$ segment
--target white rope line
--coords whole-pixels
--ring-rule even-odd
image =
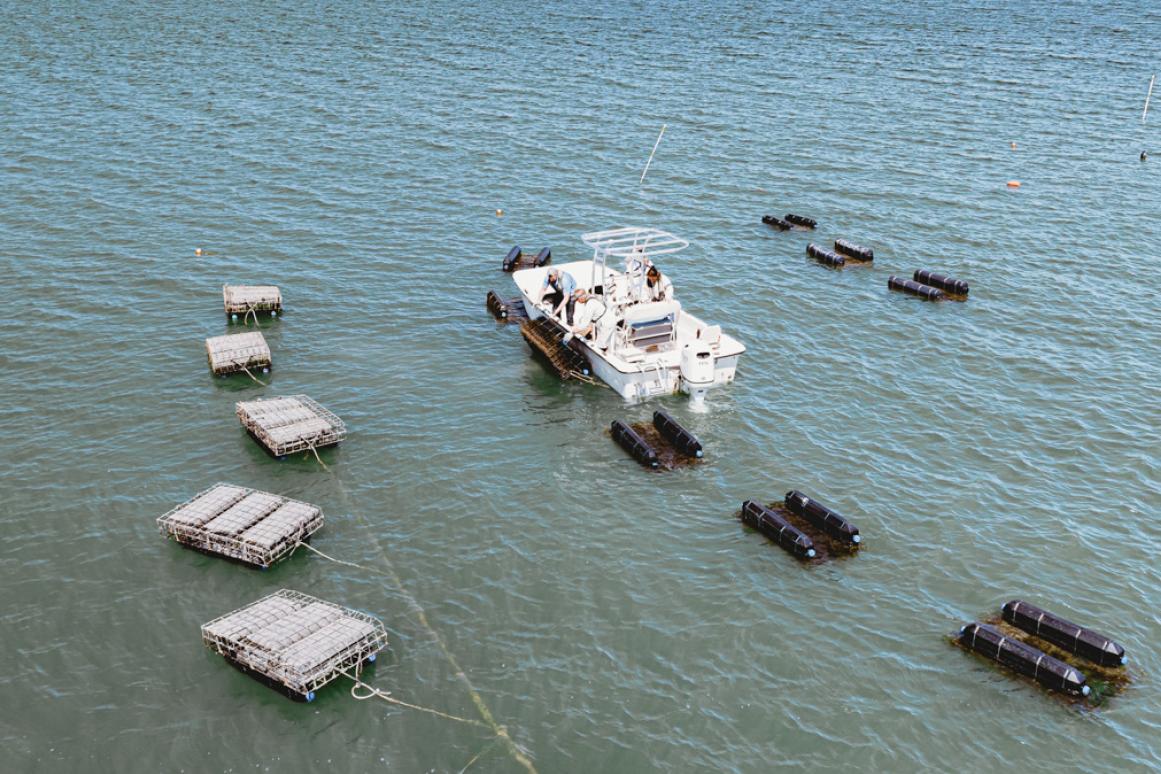
[[[499,724],[440,634],[436,631],[427,618],[425,611],[406,589],[382,548],[376,540],[375,544],[383,558],[386,570],[375,569],[331,557],[301,541],[292,549],[291,556],[300,545],[330,561],[389,578],[407,602],[419,624],[425,629],[437,645],[451,668],[455,677],[464,686],[483,721],[480,725],[490,728],[515,762],[519,764],[528,774],[538,773],[527,751],[512,739],[505,726]],[[399,700],[393,699],[386,699],[396,704]]]
[[[241,368],[251,379],[257,383],[262,386],[268,386],[268,383],[262,381],[255,376],[244,364]]]
[[[329,472],[330,468],[321,459],[318,453],[314,443],[308,441],[308,451],[313,453],[316,459],[323,469]]]
[[[378,698],[392,704],[431,714],[447,719],[462,723],[487,728],[486,724],[478,720],[460,717],[429,708],[403,701],[391,696],[389,692],[374,687],[362,681],[360,677],[360,670],[357,666],[354,675],[344,670],[339,672],[353,682],[350,693],[353,698],[359,701]],[[358,693],[358,689],[365,689],[366,693],[362,694]]]
[[[374,570],[355,563],[335,558],[315,548],[309,544],[300,540],[292,550],[290,556],[300,547],[304,548],[314,553],[327,560],[335,563],[370,572],[374,572]]]

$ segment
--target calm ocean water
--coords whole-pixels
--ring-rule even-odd
[[[336,3],[9,3],[0,7],[0,271],[7,300],[0,321],[4,493],[0,547],[0,738],[6,771],[461,771],[519,770],[487,731],[327,689],[313,705],[295,705],[236,672],[200,645],[199,624],[280,587],[302,589],[382,616],[392,641],[369,679],[403,700],[475,718],[472,701],[413,608],[418,603],[497,718],[544,772],[843,770],[1152,770],[1161,765],[1160,671],[1161,325],[1156,281],[1161,243],[1161,114],[1140,122],[1161,30],[1153,3],[826,3],[779,7],[758,3],[378,4]],[[692,247],[665,263],[686,306],[747,343],[737,382],[695,415],[682,398],[627,408],[609,390],[556,383],[482,307],[486,290],[512,288],[498,263],[510,245],[552,245],[557,262],[586,258],[579,232],[624,224],[656,225],[690,239]],[[947,634],[1017,596],[1113,634],[1130,652],[1134,685],[1100,710],[1079,712],[947,645]],[[155,517],[218,480],[286,493],[321,505],[329,519],[314,545],[334,556],[398,575],[400,582],[303,554],[265,574],[181,550],[156,534]],[[806,568],[734,520],[743,498],[776,499],[791,487],[814,494],[861,525],[866,547],[856,559]],[[209,378],[202,340],[229,331],[220,310],[222,282],[272,282],[284,288],[286,317],[262,324],[276,360],[271,387]],[[325,460],[271,460],[244,435],[231,412],[238,398],[307,392],[348,421],[351,438]],[[643,419],[660,404],[688,423],[710,450],[702,467],[647,475],[603,435],[612,418]],[[967,304],[926,304],[885,290],[888,274],[942,268],[973,283]],[[841,236],[875,247],[874,268],[832,272],[805,259],[804,244]],[[759,225],[762,213],[815,216],[819,232],[779,234]],[[637,180],[661,124],[669,126],[644,185]]]

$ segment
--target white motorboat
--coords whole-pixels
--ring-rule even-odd
[[[570,274],[578,287],[591,292],[603,308],[589,333],[572,339],[571,345],[584,353],[591,363],[594,374],[625,398],[634,402],[685,391],[694,402],[701,402],[710,389],[733,382],[739,358],[746,349],[740,342],[685,310],[670,287],[661,295],[646,282],[646,272],[656,258],[683,250],[690,243],[662,230],[648,228],[628,227],[584,234],[582,240],[594,249],[593,259],[519,270],[512,274],[530,320],[548,317],[572,333],[580,332],[568,324],[564,310],[554,317],[548,303],[541,302],[548,273],[554,269]]]

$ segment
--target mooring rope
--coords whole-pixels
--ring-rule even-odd
[[[255,376],[251,372],[244,364],[241,368],[251,379],[257,383],[262,386],[268,386],[268,383],[262,381]]]
[[[243,325],[248,325],[248,320],[250,315],[253,314],[256,326],[258,326],[259,322],[256,309],[254,303],[250,302],[247,302],[247,311],[244,316],[243,321]]]
[[[340,673],[353,681],[350,693],[353,699],[362,701],[374,698],[379,698],[389,703],[427,713],[458,722],[481,727],[488,727],[484,723],[478,720],[456,716],[438,710],[417,705],[397,699],[388,692],[374,687],[361,680],[361,666],[356,666],[354,676],[344,670],[340,670]],[[368,692],[364,694],[357,693],[360,688],[364,689]]]
[[[454,671],[454,675],[466,689],[484,723],[504,745],[510,756],[530,774],[537,774],[537,770],[525,750],[512,739],[505,727],[499,724],[453,654],[440,634],[436,631],[427,618],[425,611],[403,585],[391,562],[377,541],[373,543],[379,551],[386,569],[381,570],[334,558],[301,541],[292,549],[291,556],[300,545],[330,561],[363,570],[390,579],[399,593],[406,601],[416,619],[436,643],[445,658]]]
[[[478,752],[459,770],[458,774],[463,774],[479,759],[493,748],[497,740],[494,740],[487,744]]]
[[[321,459],[313,442],[308,441],[308,451],[313,453],[316,459],[323,469],[329,472],[330,468]]]
[[[587,384],[612,389],[609,385],[605,384],[603,381],[599,381],[590,376],[581,373],[576,371],[569,371],[569,377]]]

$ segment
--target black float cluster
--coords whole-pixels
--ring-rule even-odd
[[[912,280],[891,275],[888,279],[888,289],[907,293],[929,301],[951,300],[966,301],[969,290],[968,282],[926,269],[915,270]],[[834,249],[831,250],[812,242],[806,246],[806,255],[831,268],[842,269],[849,265],[871,265],[875,255],[872,248],[860,245],[844,238],[834,240]],[[788,213],[784,218],[768,215],[762,216],[762,222],[781,231],[787,231],[793,228],[814,229],[817,225],[816,220]]]
[[[524,254],[520,246],[516,244],[508,253],[502,261],[502,271],[510,273],[522,268],[533,268],[547,265],[551,260],[551,247],[544,247],[534,257],[530,258]]]
[[[1000,615],[985,622],[974,621],[963,626],[954,638],[957,644],[1029,678],[1048,689],[1073,697],[1087,697],[1090,702],[1098,703],[1127,684],[1128,676],[1124,669],[1127,659],[1124,648],[1106,636],[1068,621],[1022,600],[1011,600],[1003,605]],[[1087,663],[1082,672],[1074,657],[1078,657]]]

